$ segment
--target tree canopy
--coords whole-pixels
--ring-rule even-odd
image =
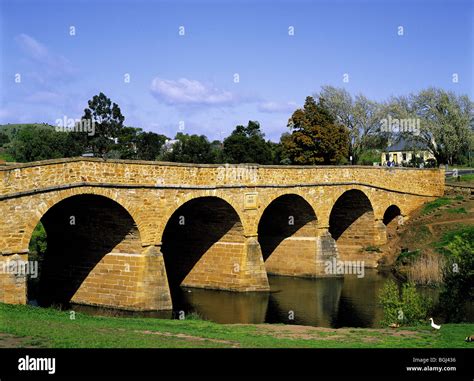
[[[323,97],[317,103],[312,96],[307,97],[303,108],[295,111],[287,124],[291,131],[291,135],[283,141],[289,159],[295,164],[337,164],[344,161],[347,157],[349,152],[349,135],[347,129],[342,125],[337,123],[334,117],[325,105]]]

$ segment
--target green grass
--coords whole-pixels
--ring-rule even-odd
[[[13,162],[15,161],[13,157],[9,153],[5,152],[0,152],[0,160],[2,160],[8,162]]]
[[[445,232],[439,241],[435,243],[435,247],[441,252],[444,252],[444,248],[454,241],[455,237],[459,237],[463,238],[467,242],[474,242],[474,225],[458,225],[455,229]]]
[[[446,180],[446,182],[450,184],[454,183],[465,182],[473,182],[474,180],[474,174],[462,174],[464,175],[460,175],[458,179],[458,177],[451,176],[453,177],[448,177]]]
[[[357,328],[326,330],[313,329],[309,327],[304,331],[291,331],[289,326],[281,325],[226,325],[200,320],[166,320],[151,318],[120,318],[91,316],[79,313],[75,313],[75,320],[70,320],[70,312],[26,306],[0,304],[0,342],[9,340],[4,334],[14,335],[20,346],[33,346],[60,348],[145,348],[161,347],[163,348],[200,347],[282,348],[301,347],[334,348],[420,348],[425,347],[436,348],[473,347],[472,343],[464,343],[464,337],[474,332],[474,324],[445,324],[440,331],[432,332],[427,321],[426,327],[404,328],[399,330],[385,329],[361,329]]]
[[[450,209],[449,208],[448,213],[457,214],[467,214],[467,212],[465,208],[463,207],[460,208]]]
[[[449,198],[445,197],[441,197],[431,202],[427,203],[423,206],[422,213],[423,215],[426,214],[430,213],[442,206],[448,205],[453,201]]]

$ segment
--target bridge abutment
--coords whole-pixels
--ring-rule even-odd
[[[22,263],[26,263],[28,260],[28,255],[25,253],[16,253],[18,254],[0,255],[0,302],[11,304],[27,304],[27,276],[22,269]]]

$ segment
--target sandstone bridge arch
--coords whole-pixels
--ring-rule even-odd
[[[401,216],[406,219],[411,211],[444,193],[444,171],[436,169],[390,169],[373,167],[253,166],[225,166],[74,158],[31,163],[0,166],[0,271],[0,301],[8,303],[27,303],[26,275],[9,271],[8,263],[29,260],[28,244],[34,228],[40,220],[44,223],[51,246],[44,263],[43,297],[87,304],[135,310],[172,309],[170,286],[178,285],[239,291],[269,291],[267,273],[303,277],[326,276],[323,263],[330,259],[360,259],[370,266],[377,266],[377,253],[363,251],[364,247],[379,245],[387,240],[387,227]],[[71,216],[75,217],[76,225],[70,225]]]

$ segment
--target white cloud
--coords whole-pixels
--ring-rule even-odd
[[[236,96],[228,91],[222,90],[207,84],[204,84],[196,80],[181,78],[177,80],[165,80],[157,77],[153,79],[151,86],[151,91],[155,98],[169,105],[201,105],[216,106],[231,105],[237,101]]]
[[[68,59],[63,56],[52,53],[46,46],[27,34],[23,33],[15,37],[15,40],[23,51],[31,60],[40,65],[42,70],[47,72],[48,76],[57,76],[74,74],[75,70]]]
[[[266,113],[287,113],[295,111],[298,107],[298,105],[294,102],[273,102],[269,101],[271,102],[264,102],[259,104],[258,107],[258,111]]]

